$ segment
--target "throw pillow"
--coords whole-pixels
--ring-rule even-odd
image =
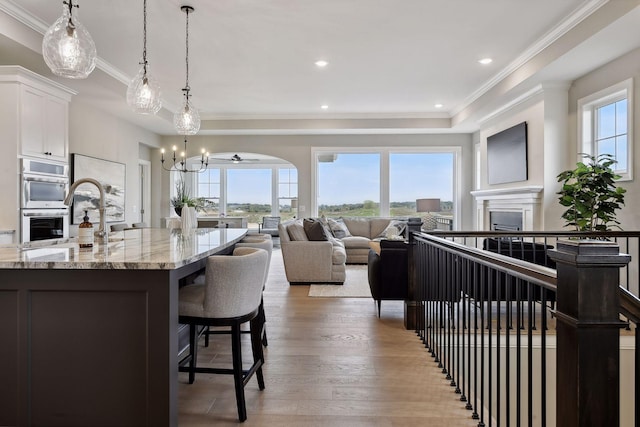
[[[308,239],[311,241],[326,241],[327,237],[324,226],[319,220],[315,219],[305,218],[303,222],[303,227]]]
[[[301,221],[297,221],[288,225],[287,230],[289,237],[292,241],[308,241],[307,236]]]
[[[346,225],[342,219],[338,219],[328,218],[327,221],[330,229],[334,237],[340,239],[346,237],[350,237],[351,235]]]
[[[406,222],[399,220],[391,220],[389,224],[376,238],[380,238],[399,239],[405,231],[406,227]]]

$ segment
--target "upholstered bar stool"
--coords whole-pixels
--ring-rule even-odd
[[[126,223],[117,223],[119,224],[114,224],[110,226],[111,233],[112,232],[123,231],[131,227]]]
[[[179,322],[189,325],[189,355],[180,362],[180,371],[189,372],[189,384],[195,381],[195,373],[232,374],[234,378],[239,421],[245,421],[247,417],[244,392],[244,387],[255,373],[261,391],[265,388],[262,370],[264,359],[259,332],[262,326],[257,316],[261,302],[264,277],[268,256],[266,250],[244,247],[234,249],[233,256],[210,256],[207,260],[204,284],[192,284],[179,289]],[[218,326],[231,327],[232,353],[233,369],[196,367],[197,355],[198,326]],[[241,324],[251,322],[251,339],[253,358],[253,365],[247,370],[243,370],[241,350]]]
[[[263,249],[267,251],[268,255],[268,260],[263,282],[263,291],[264,291],[268,277],[273,247],[273,241],[271,235],[265,234],[259,235],[247,235],[243,240],[236,244],[236,247],[246,247]],[[265,347],[268,346],[268,342],[266,332],[266,318],[264,309],[263,298],[261,301],[258,316],[260,319],[262,325],[262,329],[259,334],[262,338],[262,343]]]

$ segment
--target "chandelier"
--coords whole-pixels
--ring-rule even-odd
[[[73,0],[64,0],[63,5],[63,13],[46,32],[43,39],[42,48],[44,60],[54,74],[62,77],[74,79],[84,79],[95,69],[97,55],[95,44],[85,27],[78,21],[77,16],[73,17],[73,9],[80,6],[73,4]]]
[[[200,130],[200,117],[197,109],[192,106],[190,99],[189,74],[189,14],[195,11],[193,7],[184,5],[180,8],[186,15],[186,81],[185,86],[182,90],[184,94],[184,102],[182,108],[175,113],[173,120],[175,129],[179,134],[188,135],[194,135]]]
[[[189,169],[187,163],[186,155],[187,149],[187,138],[185,135],[184,142],[184,151],[177,155],[177,146],[172,147],[173,152],[171,160],[172,160],[172,164],[169,168],[165,166],[165,148],[161,149],[161,163],[164,170],[169,171],[176,171],[184,173],[191,172],[195,172],[197,173],[204,172],[208,166],[209,152],[205,152],[204,147],[201,151],[200,164],[198,169]]]
[[[136,112],[142,114],[156,114],[160,109],[162,104],[161,99],[160,87],[156,80],[148,74],[147,49],[147,1],[143,0],[143,50],[142,61],[138,64],[142,65],[138,73],[129,84],[127,90],[127,104]]]

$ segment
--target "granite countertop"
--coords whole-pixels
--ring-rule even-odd
[[[184,234],[181,229],[141,228],[109,233],[109,244],[94,244],[93,248],[79,248],[76,238],[39,245],[17,245],[0,247],[0,268],[9,269],[159,269],[174,269],[216,253],[240,240],[246,233],[248,229],[221,229],[199,228]]]

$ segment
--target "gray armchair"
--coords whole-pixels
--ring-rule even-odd
[[[278,216],[264,216],[261,223],[258,224],[258,233],[269,234],[274,237],[278,237],[279,235],[278,226],[282,218]]]

